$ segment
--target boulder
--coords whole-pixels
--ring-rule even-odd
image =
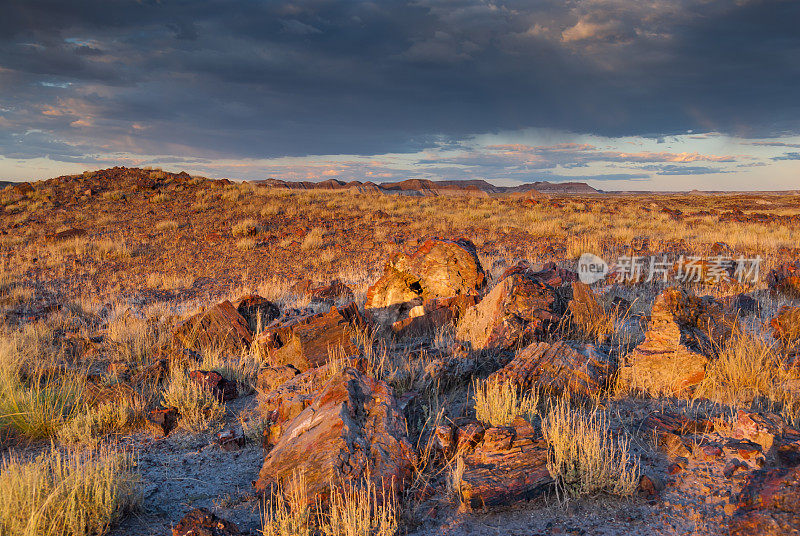
[[[679,289],[672,288],[666,290],[655,299],[645,340],[628,357],[627,362],[620,370],[620,379],[624,385],[649,392],[654,395],[675,394],[688,390],[704,379],[707,364],[715,357],[720,349],[730,338],[737,325],[735,316],[724,314],[722,307],[710,297],[698,297]]]
[[[406,435],[406,423],[389,386],[384,382],[375,380],[351,368],[347,368],[332,377],[307,408],[289,423],[285,432],[275,446],[267,455],[255,485],[256,491],[267,492],[276,483],[285,481],[298,472],[304,473],[309,498],[324,498],[332,482],[357,481],[365,477],[382,489],[389,487],[399,490],[410,475],[417,457]]]
[[[789,468],[779,467],[759,470],[751,474],[739,497],[739,507],[731,519],[729,531],[730,536],[779,536],[800,535],[800,467]]]
[[[227,300],[208,309],[195,314],[182,323],[174,332],[173,337],[174,342],[181,346],[192,349],[200,350],[204,348],[222,351],[229,354],[238,355],[244,349],[248,349],[252,341],[252,336],[246,320],[239,313],[230,301]]]
[[[613,361],[609,356],[588,344],[572,343],[558,341],[552,344],[543,342],[533,343],[517,353],[516,357],[502,369],[489,376],[490,381],[514,382],[522,391],[537,387],[549,392],[557,393],[565,391],[576,394],[591,396],[597,395],[607,384],[610,376],[614,371]]]
[[[292,365],[301,372],[325,364],[329,359],[329,351],[340,349],[346,355],[352,355],[359,351],[353,340],[357,333],[356,328],[366,328],[366,322],[359,312],[355,304],[352,303],[342,308],[331,307],[328,313],[321,313],[294,318],[271,325],[260,334],[257,340],[257,347],[260,354],[270,365]]]
[[[258,401],[260,414],[265,417],[268,424],[264,437],[264,443],[268,445],[274,445],[280,437],[288,424],[312,403],[319,391],[331,376],[331,363],[295,375],[289,380],[271,388],[268,385],[271,379],[275,377],[272,372],[264,371],[263,375],[259,373],[258,386]],[[284,372],[287,376],[290,370],[297,370],[289,365]]]
[[[280,316],[280,309],[275,304],[263,297],[256,295],[248,295],[238,299],[236,303],[237,312],[245,319],[249,328],[252,333],[257,333],[260,327],[262,329]]]
[[[473,451],[463,456],[463,472],[457,485],[462,504],[472,509],[500,507],[540,497],[551,489],[554,482],[547,468],[548,447],[541,433],[519,418],[512,426],[497,427],[486,429]]]
[[[383,276],[368,289],[365,306],[381,324],[389,325],[408,316],[408,311],[413,307],[433,298],[445,298],[454,296],[478,294],[485,286],[486,278],[473,244],[466,239],[452,240],[434,238],[426,240],[414,253],[401,252],[386,264]]]
[[[436,298],[427,300],[421,305],[409,310],[409,317],[393,323],[391,330],[400,337],[426,335],[445,325],[454,325],[463,315],[467,308],[474,306],[477,302],[477,297],[473,295],[463,295],[447,298]]]
[[[561,298],[552,287],[534,278],[516,272],[501,281],[475,306],[468,308],[459,324],[456,335],[457,339],[470,345],[474,350],[497,349],[510,349],[516,346],[521,346],[540,339],[547,331],[559,321],[564,309]]]
[[[180,416],[177,409],[173,407],[157,409],[151,410],[147,416],[147,423],[152,431],[157,435],[161,437],[166,437],[173,430],[177,427],[179,418]]]
[[[774,293],[782,294],[791,298],[796,298],[800,297],[800,261],[795,261],[791,263],[786,263],[772,270],[767,274],[766,281],[769,289]]]
[[[197,508],[192,510],[184,516],[172,530],[172,536],[241,536],[242,534],[234,523],[220,518],[205,508]]]

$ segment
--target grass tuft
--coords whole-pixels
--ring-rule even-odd
[[[0,470],[0,534],[19,536],[82,536],[106,534],[111,525],[140,502],[137,476],[131,472],[132,462],[130,456],[118,453],[106,448],[85,453],[63,453],[53,449],[29,461],[13,455],[3,459]]]
[[[624,496],[632,495],[637,489],[640,471],[639,460],[631,454],[629,438],[625,437],[614,439],[604,414],[596,410],[588,412],[572,407],[567,398],[562,398],[550,408],[542,422],[542,429],[549,448],[547,468],[557,483],[558,489],[573,497],[603,492]]]

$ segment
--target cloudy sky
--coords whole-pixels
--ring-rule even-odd
[[[800,189],[800,4],[797,0],[529,0],[309,1],[245,0],[4,0],[0,24],[0,179],[35,179],[115,165],[148,165],[218,177],[389,181],[408,178],[481,179],[508,185],[539,180],[582,180],[602,189]]]

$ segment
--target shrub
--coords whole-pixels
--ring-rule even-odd
[[[264,508],[262,512],[262,536],[312,536],[313,518],[309,504],[306,483],[303,473],[293,475],[287,487],[279,486],[273,490],[265,501]]]
[[[112,523],[139,503],[138,479],[131,471],[132,461],[129,456],[105,449],[83,453],[63,453],[53,449],[27,462],[13,455],[4,459],[0,468],[0,534],[19,536],[76,536],[105,534]]]
[[[251,219],[247,219],[237,223],[232,226],[232,232],[233,236],[252,236],[256,234],[260,231],[260,227],[256,221]]]
[[[211,425],[221,420],[225,410],[224,406],[211,391],[199,385],[189,378],[184,370],[175,367],[170,370],[169,383],[163,395],[163,402],[166,407],[175,407],[181,415],[180,426],[190,432],[199,433],[208,430]]]
[[[178,228],[178,223],[174,220],[164,220],[156,223],[156,230],[161,231],[173,230]]]
[[[754,403],[766,403],[782,413],[790,422],[797,422],[800,417],[800,395],[792,388],[793,378],[788,368],[783,365],[783,358],[778,347],[757,335],[740,330],[735,333],[719,354],[718,358],[709,364],[704,378],[693,395],[697,398],[707,398],[724,405],[749,407]]]
[[[323,233],[322,229],[315,227],[308,232],[305,237],[301,245],[301,249],[304,251],[308,251],[319,248],[323,243]]]
[[[58,430],[56,435],[60,442],[67,444],[74,444],[95,445],[110,434],[115,433],[122,433],[131,428],[136,423],[136,412],[125,401],[116,401],[112,403],[104,403],[95,408],[87,407],[80,413]]]
[[[550,408],[542,423],[542,428],[549,450],[547,468],[557,483],[558,489],[574,497],[602,491],[624,496],[632,495],[637,488],[640,473],[639,460],[632,456],[629,449],[629,439],[625,437],[613,440],[605,415],[597,411],[585,412],[571,406],[567,398],[563,398]]]
[[[516,417],[521,417],[530,420],[536,416],[540,395],[538,391],[523,394],[515,384],[496,380],[476,380],[474,384],[475,392],[475,404],[476,418],[493,426],[506,426],[512,423]]]

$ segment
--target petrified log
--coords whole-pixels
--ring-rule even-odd
[[[558,322],[564,309],[559,296],[552,287],[536,279],[517,273],[507,277],[499,283],[476,305],[467,309],[457,331],[457,339],[470,344],[473,349],[507,349],[524,345],[541,338],[553,324]]]
[[[486,430],[481,441],[472,452],[463,457],[464,469],[458,489],[463,504],[472,508],[489,508],[509,505],[520,501],[538,498],[551,489],[554,482],[547,468],[547,445],[540,433],[528,424],[519,420],[509,427],[497,427]]]
[[[485,274],[476,253],[475,246],[467,239],[451,240],[434,238],[426,240],[414,253],[400,253],[386,264],[383,276],[368,289],[365,306],[379,323],[388,325],[407,317],[408,311],[425,300],[463,295],[476,295],[485,285]]]
[[[252,336],[246,321],[239,313],[230,301],[226,300],[206,310],[195,314],[180,325],[174,332],[174,340],[182,346],[192,349],[200,350],[204,348],[219,350],[231,354],[239,354],[242,349],[248,348],[252,341]]]
[[[358,349],[353,341],[356,326],[367,326],[354,303],[338,309],[333,306],[328,313],[322,313],[294,319],[271,326],[264,330],[257,340],[259,351],[271,365],[291,365],[302,371],[325,364],[329,359],[329,352],[339,349],[346,355],[357,353]]]
[[[275,483],[289,479],[299,471],[305,475],[309,498],[325,497],[331,484],[368,478],[382,489],[392,487],[399,489],[410,474],[416,457],[406,435],[406,423],[389,386],[383,382],[374,380],[352,368],[348,368],[334,375],[308,407],[292,420],[275,446],[267,455],[255,485],[258,491],[265,492]]]
[[[730,536],[779,536],[800,535],[800,467],[788,468],[779,467],[759,470],[752,474],[740,495],[739,506],[730,523]]]
[[[606,386],[610,375],[614,370],[614,361],[607,355],[591,345],[558,341],[552,344],[541,342],[532,344],[517,353],[516,357],[506,366],[490,376],[488,380],[496,380],[513,383],[524,391],[538,387],[550,392],[560,392],[564,391],[591,396],[595,395]]]
[[[637,346],[620,371],[620,379],[626,385],[643,390],[655,395],[674,394],[690,389],[704,379],[707,365],[730,338],[737,326],[736,316],[725,314],[721,306],[710,297],[698,297],[681,290],[672,288],[666,290],[656,298],[644,342]]]

